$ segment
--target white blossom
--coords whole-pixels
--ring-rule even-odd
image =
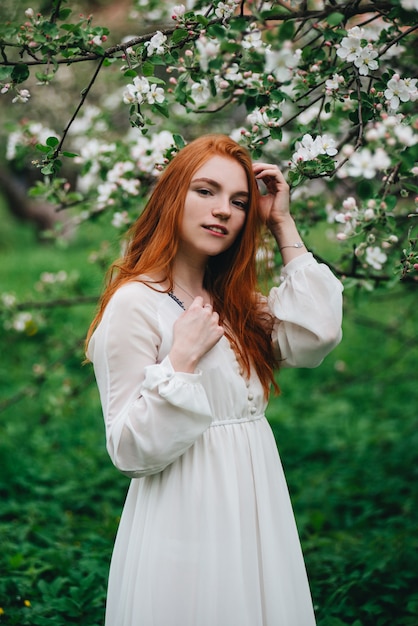
[[[224,78],[228,81],[234,81],[232,82],[242,81],[243,77],[239,70],[239,68],[238,64],[234,63],[232,64],[226,68],[223,74]]]
[[[363,149],[353,153],[346,167],[347,174],[354,177],[361,177],[371,179],[376,176],[377,171],[385,169],[390,166],[391,161],[386,152],[382,148],[378,148],[373,154],[369,148],[363,148]]]
[[[193,101],[197,104],[203,104],[208,100],[210,96],[210,92],[207,79],[203,79],[199,82],[193,83],[191,87]]]
[[[202,71],[207,72],[208,68],[208,64],[210,60],[218,57],[220,49],[220,44],[218,40],[214,39],[209,39],[202,35],[197,40],[195,44],[199,54],[199,63]]]
[[[156,166],[164,163],[164,155],[166,151],[174,146],[174,141],[172,133],[168,131],[162,131],[159,133],[155,133],[150,136],[145,136],[141,135],[139,138],[135,134],[135,142],[130,151],[130,155],[134,162],[137,168],[141,171],[149,173],[155,176],[160,174]]]
[[[126,173],[132,171],[134,168],[134,164],[130,161],[126,161],[122,162],[116,162],[112,168],[111,168],[107,174],[107,180],[111,182],[118,182],[121,177]]]
[[[236,6],[234,2],[225,3],[220,1],[216,7],[215,12],[216,17],[221,18],[228,18],[234,13]]]
[[[331,79],[326,80],[325,85],[326,89],[330,91],[334,91],[338,90],[341,85],[345,82],[343,76],[342,76],[338,74],[334,74]]]
[[[364,29],[356,26],[347,31],[347,36],[342,39],[340,46],[337,50],[337,55],[341,58],[348,62],[353,62],[358,68],[361,75],[367,76],[370,70],[376,70],[378,67],[378,62],[375,60],[378,55],[377,51],[373,47],[371,43],[369,43],[365,46],[362,45],[365,35]]]
[[[362,48],[358,56],[354,61],[354,65],[359,68],[359,74],[366,76],[370,73],[368,72],[378,69],[378,62],[375,60],[378,55],[377,51],[373,49],[373,45],[369,44]]]
[[[357,225],[359,212],[356,201],[353,197],[347,197],[343,202],[343,211],[337,212],[334,216],[335,222],[344,225],[343,230],[339,233],[340,237],[338,239],[342,240],[353,234]]]
[[[159,87],[155,84],[150,82],[146,77],[134,77],[133,84],[127,85],[123,93],[123,102],[127,104],[132,104],[136,103],[141,104],[146,100],[148,104],[161,103],[164,101],[165,97],[163,88]]]
[[[28,312],[19,312],[13,320],[12,324],[12,328],[18,332],[24,332],[28,326],[33,320],[32,314]]]
[[[142,103],[143,100],[142,95],[139,101],[138,98],[138,93],[134,85],[132,84],[128,84],[130,85],[127,85],[123,92],[122,97],[123,101],[125,104],[129,104]]]
[[[100,141],[92,137],[89,141],[84,141],[83,145],[80,148],[80,154],[75,160],[76,163],[84,163],[90,161],[95,161],[102,155],[110,154],[114,151],[116,147],[114,143],[110,144],[105,142]]]
[[[335,147],[335,140],[327,135],[322,136],[318,135],[315,139],[309,134],[305,134],[300,142],[296,142],[296,151],[293,155],[292,159],[294,163],[301,161],[307,161],[315,159],[317,156],[326,154],[330,156],[333,156],[337,154],[337,150]]]
[[[347,31],[347,36],[342,39],[340,46],[337,50],[337,54],[340,58],[344,59],[348,62],[353,62],[359,55],[361,51],[361,41],[364,37],[364,30],[356,26],[351,29]]]
[[[68,274],[65,270],[61,270],[55,273],[51,272],[41,272],[40,279],[41,283],[48,284],[52,284],[61,282],[65,282],[68,278]]]
[[[418,0],[401,0],[400,3],[403,9],[411,11],[418,11]]]
[[[157,31],[155,35],[149,41],[144,44],[147,49],[147,53],[150,57],[154,54],[160,55],[164,54],[164,49],[165,51],[164,45],[167,40],[167,37],[161,31]]]
[[[151,84],[150,87],[149,91],[146,93],[146,97],[148,104],[160,103],[164,102],[165,97],[163,88],[159,87],[155,84]]]
[[[174,6],[171,12],[172,19],[175,19],[182,18],[186,10],[186,9],[185,5],[181,4],[182,5],[178,5]]]
[[[124,212],[115,212],[112,219],[111,224],[116,228],[120,228],[128,224],[129,222],[129,217],[127,211],[122,211]]]
[[[250,113],[248,115],[246,119],[250,124],[264,127],[268,127],[269,119],[265,111],[261,111],[258,107],[257,109],[255,109]]]
[[[375,269],[380,270],[387,259],[387,255],[383,252],[379,246],[368,246],[366,249],[366,263]]]
[[[113,182],[105,182],[97,186],[98,193],[97,204],[98,208],[102,208],[108,204],[114,203],[109,201],[111,194],[117,190],[117,184]]]
[[[7,293],[3,293],[2,295],[1,293],[1,301],[3,305],[7,308],[10,308],[14,306],[16,302],[16,298],[14,294]]]
[[[267,46],[265,52],[266,63],[265,68],[265,73],[272,73],[281,82],[285,82],[292,79],[294,72],[297,68],[301,59],[302,51],[301,49],[293,49],[291,42],[285,41],[280,51],[272,50],[271,46]]]
[[[366,208],[364,212],[364,220],[367,221],[372,221],[375,217],[376,216],[375,212],[373,208]]]
[[[245,35],[242,41],[242,47],[245,49],[259,49],[264,45],[261,36],[261,31],[255,28],[253,28],[249,33]]]
[[[410,147],[418,143],[418,136],[409,125],[400,124],[395,126],[393,130],[394,134],[397,139],[403,146]]]
[[[414,101],[418,98],[417,85],[416,87],[417,79],[409,78],[403,79],[402,80],[398,74],[394,74],[387,84],[387,88],[384,93],[386,99],[389,101],[389,105],[392,110],[396,110],[399,106],[401,102]]]
[[[353,210],[357,210],[357,203],[355,198],[351,196],[350,196],[343,201],[343,208],[348,211]]]
[[[22,103],[26,103],[29,99],[31,95],[29,91],[30,90],[24,89],[20,90],[16,90],[16,96],[13,98],[12,103],[16,103],[17,102]]]
[[[324,153],[330,156],[334,156],[336,155],[338,151],[335,146],[336,146],[336,144],[335,140],[331,137],[326,134],[321,137],[322,149]]]

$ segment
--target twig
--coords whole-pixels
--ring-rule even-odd
[[[416,30],[418,30],[418,24],[417,24],[404,31],[401,33],[395,38],[385,46],[382,49],[379,54],[379,56],[381,56],[386,53],[387,50],[394,45],[395,45],[402,39],[408,35]]]
[[[54,153],[54,158],[56,158],[59,154],[63,145],[69,130],[77,115],[83,105],[85,100],[93,85],[101,69],[103,63],[106,57],[101,57],[101,58],[88,86],[82,91],[82,96],[80,101],[76,109],[67,125],[64,130],[60,141]]]

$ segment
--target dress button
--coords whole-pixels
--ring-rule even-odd
[[[256,407],[253,406],[254,407],[251,407],[250,412],[253,416],[255,414],[257,410]]]
[[[254,397],[252,393],[249,393],[248,396],[248,400],[251,401],[255,398]]]

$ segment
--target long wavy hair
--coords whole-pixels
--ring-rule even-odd
[[[180,231],[186,195],[194,173],[206,162],[216,155],[233,159],[243,167],[247,176],[249,196],[245,224],[231,247],[220,254],[209,258],[204,279],[204,286],[213,299],[213,304],[225,329],[225,334],[230,342],[245,373],[249,376],[251,365],[255,368],[267,397],[271,384],[278,391],[274,378],[274,370],[277,365],[271,341],[272,319],[259,301],[256,265],[256,254],[260,239],[261,221],[258,208],[259,192],[248,151],[225,135],[212,134],[203,136],[191,142],[178,152],[160,176],[144,210],[128,232],[128,244],[124,256],[112,264],[108,273],[106,286],[99,302],[98,310],[90,326],[86,340],[87,345],[110,299],[117,289],[129,281],[141,280],[141,276],[152,274],[165,277],[160,281],[168,283],[167,291],[173,290],[173,265],[179,245]]]

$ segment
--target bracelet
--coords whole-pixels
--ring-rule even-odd
[[[299,249],[303,247],[304,247],[304,243],[300,241],[295,243],[294,243],[290,245],[283,246],[279,248],[281,250],[285,248],[294,248]]]

